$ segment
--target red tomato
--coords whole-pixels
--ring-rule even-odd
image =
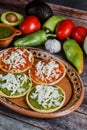
[[[71,34],[73,39],[75,39],[77,43],[81,44],[80,45],[84,43],[84,40],[87,34],[87,29],[85,27],[81,26],[76,26],[78,27],[74,27]]]
[[[21,30],[23,35],[25,35],[29,34],[38,30],[40,30],[41,26],[41,24],[39,20],[36,16],[27,16],[21,24],[20,26],[20,30]]]
[[[72,20],[68,19],[61,21],[57,26],[56,30],[56,34],[59,40],[63,40],[70,36],[71,34],[71,32],[74,26],[74,22],[73,24]]]

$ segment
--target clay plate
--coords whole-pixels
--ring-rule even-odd
[[[49,58],[57,60],[60,60],[65,66],[66,70],[66,74],[64,78],[58,83],[55,85],[58,85],[63,88],[63,91],[64,89],[66,95],[66,99],[64,104],[62,108],[55,112],[51,113],[44,113],[36,112],[30,109],[26,102],[25,97],[23,97],[15,99],[10,99],[2,97],[0,97],[0,103],[1,103],[5,106],[14,111],[23,115],[39,118],[52,118],[61,117],[66,115],[72,112],[78,108],[81,104],[83,100],[84,94],[84,86],[82,81],[80,77],[74,68],[69,64],[65,61],[55,56],[50,54],[45,51],[41,50],[42,49],[33,48],[29,47],[31,48],[27,48],[28,50],[32,52],[35,58],[35,60],[37,60]],[[2,52],[1,50],[0,54]]]

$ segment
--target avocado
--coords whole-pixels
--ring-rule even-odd
[[[53,15],[53,12],[49,5],[42,1],[38,0],[33,0],[35,1],[32,1],[25,6],[25,11],[26,15],[33,15],[37,16],[42,23],[46,21],[47,19]]]
[[[8,11],[1,14],[1,22],[6,23],[4,24],[8,24],[12,26],[17,26],[21,24],[21,23],[24,19],[23,15],[19,13],[12,11]]]

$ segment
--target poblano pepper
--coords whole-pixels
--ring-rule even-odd
[[[84,66],[83,53],[82,49],[80,47],[77,42],[73,39],[68,39],[64,42],[63,47],[64,51],[66,55],[68,61],[71,62],[71,63],[77,70],[80,75],[83,71]]]
[[[30,34],[18,39],[14,42],[14,46],[17,47],[24,47],[35,46],[39,46],[44,44],[49,36],[56,37],[56,34],[45,34],[47,33],[43,30],[38,30],[40,31],[37,31],[33,33]]]
[[[52,16],[43,24],[42,28],[45,30],[47,31],[45,32],[49,32],[53,33],[54,32],[56,27],[58,23],[65,19],[63,16],[54,16],[56,15]]]

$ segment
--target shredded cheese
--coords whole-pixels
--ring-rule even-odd
[[[64,98],[64,94],[60,94],[57,87],[50,86],[44,85],[37,85],[36,88],[35,92],[33,92],[30,96],[30,98],[35,99],[38,104],[43,106],[45,108],[55,107],[60,106],[61,102],[59,100],[61,97]]]
[[[24,49],[25,50],[17,49],[16,50],[11,52],[11,54],[10,54],[7,52],[6,52],[2,55],[4,55],[4,59],[3,57],[2,62],[8,65],[9,65],[9,71],[11,68],[15,69],[15,72],[18,72],[18,69],[19,71],[21,66],[24,67],[26,63],[26,59],[24,58],[28,57],[28,61],[31,62],[32,60],[32,56],[31,52],[28,56],[26,55],[25,54],[26,50]]]
[[[47,64],[45,64],[44,61],[40,61],[36,64],[35,68],[36,67],[35,75],[39,77],[41,80],[47,82],[45,81],[50,80],[51,82],[52,78],[58,79],[60,75],[62,72],[59,68],[59,64],[52,60]]]
[[[1,82],[0,83],[0,88],[4,89],[5,88],[9,91],[11,91],[11,95],[14,95],[16,91],[17,92],[20,93],[20,94],[25,91],[25,89],[20,87],[27,81],[27,77],[24,73],[23,75],[19,74],[15,76],[14,74],[10,73],[9,73],[5,75],[0,74],[0,81],[3,81]]]

